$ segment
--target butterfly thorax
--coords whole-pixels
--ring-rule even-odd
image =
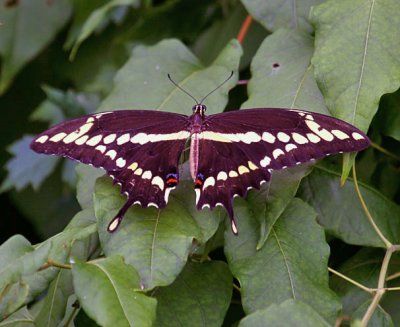
[[[203,124],[205,116],[206,106],[201,104],[198,104],[193,107],[193,114],[191,117],[190,133],[191,133],[190,153],[189,160],[190,170],[191,176],[195,182],[195,186],[203,181],[198,180],[198,173],[199,151],[199,136],[203,128]]]

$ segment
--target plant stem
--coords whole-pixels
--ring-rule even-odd
[[[333,269],[329,267],[328,266],[328,271],[329,271],[334,274],[342,278],[350,283],[354,285],[371,294],[375,293],[374,292],[374,290],[363,285],[348,277]]]
[[[238,40],[240,44],[243,44],[244,39],[247,34],[249,28],[252,22],[252,18],[249,14],[245,19],[237,36],[237,40]]]
[[[362,319],[361,324],[362,327],[366,327],[369,321],[376,309],[382,297],[387,290],[384,288],[386,276],[389,265],[390,260],[393,253],[400,250],[400,245],[393,245],[387,249],[381,268],[379,277],[378,282],[378,287],[375,295],[372,300],[372,301]]]
[[[387,150],[379,145],[375,143],[371,142],[371,147],[372,147],[377,150],[390,157],[398,161],[400,161],[400,157],[395,154],[392,153]]]
[[[352,169],[353,173],[353,177],[354,183],[356,190],[358,196],[362,207],[371,225],[382,241],[385,245],[388,250],[391,246],[392,248],[392,243],[388,240],[386,238],[380,230],[379,228],[374,221],[374,220],[363,198],[359,188],[356,173],[355,164],[354,164]]]

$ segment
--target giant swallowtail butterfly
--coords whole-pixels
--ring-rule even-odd
[[[261,184],[270,180],[271,171],[293,166],[332,154],[346,152],[356,152],[368,147],[370,142],[365,134],[353,126],[343,121],[324,115],[301,110],[266,108],[248,109],[222,113],[206,116],[206,106],[201,103],[204,99],[193,108],[193,113],[189,116],[180,114],[150,110],[126,110],[97,113],[61,123],[40,134],[31,142],[31,148],[38,153],[61,155],[96,167],[102,167],[121,187],[121,192],[127,196],[127,201],[108,225],[108,231],[113,232],[118,228],[126,212],[132,205],[137,204],[146,207],[153,206],[161,209],[167,205],[169,194],[179,184],[179,171],[178,166],[187,141],[190,141],[189,165],[196,195],[196,205],[198,209],[213,208],[219,205],[225,207],[229,216],[233,233],[238,234],[233,209],[233,197],[238,196],[244,197],[250,188],[259,189]]]

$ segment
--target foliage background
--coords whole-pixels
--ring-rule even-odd
[[[116,326],[137,325],[241,326],[274,325],[318,326],[358,324],[376,326],[400,326],[398,280],[399,262],[397,253],[400,236],[400,176],[399,172],[400,140],[400,17],[400,4],[395,0],[320,0],[296,1],[228,0],[195,2],[187,0],[146,1],[132,0],[0,0],[1,111],[0,162],[1,193],[0,268],[0,311],[1,325],[20,325],[55,326],[61,324]],[[37,155],[27,149],[31,136],[60,121],[94,111],[121,108],[155,108],[188,114],[193,102],[183,94],[176,92],[165,76],[169,72],[199,99],[232,71],[238,72],[232,80],[207,100],[209,111],[213,113],[240,107],[289,107],[327,113],[350,122],[369,134],[374,146],[357,156],[356,167],[364,206],[357,194],[354,176],[340,187],[351,166],[351,156],[344,156],[343,174],[341,156],[329,158],[312,167],[302,167],[274,174],[271,185],[249,195],[246,200],[234,200],[240,234],[235,238],[227,227],[222,210],[196,212],[190,183],[182,183],[166,210],[133,208],[128,214],[123,227],[117,234],[107,235],[104,227],[123,201],[118,191],[101,172],[66,161]]]

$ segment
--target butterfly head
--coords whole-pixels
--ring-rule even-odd
[[[192,107],[193,113],[194,114],[201,114],[199,115],[204,116],[207,109],[207,107],[205,105],[201,104],[196,104],[196,105]]]

